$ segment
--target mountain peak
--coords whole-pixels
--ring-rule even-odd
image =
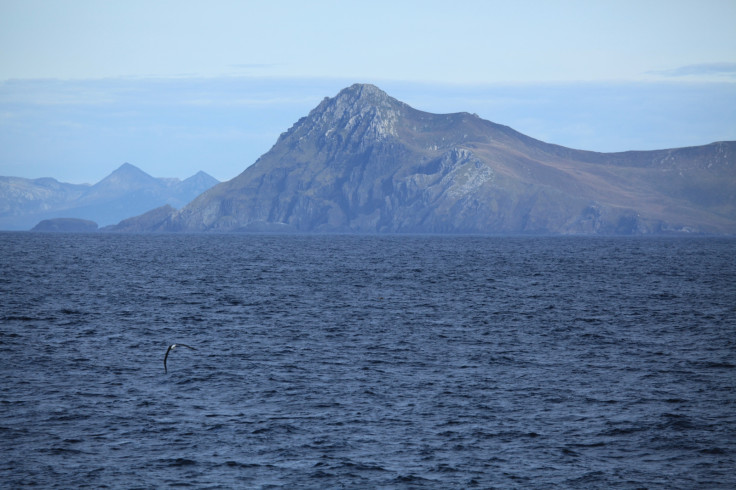
[[[322,103],[315,110],[315,112],[322,111],[331,112],[339,117],[346,115],[352,116],[369,113],[383,115],[389,112],[398,111],[404,104],[393,98],[376,86],[369,84],[355,84],[342,90],[333,98],[325,98]]]
[[[366,84],[355,84],[342,90],[333,98],[326,97],[307,117],[301,119],[287,132],[281,138],[295,137],[298,142],[315,138],[325,145],[333,149],[348,144],[353,147],[357,146],[364,147],[369,144],[397,136],[397,124],[402,110],[408,106],[391,97],[374,85]]]
[[[371,84],[364,84],[356,83],[351,86],[341,90],[335,98],[336,101],[344,103],[355,104],[368,104],[378,106],[389,106],[400,102],[391,97],[385,92],[376,86]]]
[[[99,189],[113,187],[118,189],[123,188],[128,189],[142,186],[143,185],[159,184],[157,180],[139,168],[127,162],[124,163],[110,174],[92,187]]]
[[[210,175],[205,172],[200,170],[194,175],[188,178],[183,181],[183,186],[188,189],[190,188],[194,189],[195,188],[199,189],[199,192],[203,192],[209,188],[219,183],[219,181]]]
[[[220,182],[219,181],[207,173],[201,170],[195,174],[184,180],[211,180],[216,182]]]
[[[125,162],[121,166],[114,170],[111,174],[141,175],[142,174],[148,175],[148,174],[135,165]]]
[[[128,171],[134,171],[132,170],[138,171],[142,171],[137,167],[127,162],[125,162],[115,171],[119,171],[123,170]]]

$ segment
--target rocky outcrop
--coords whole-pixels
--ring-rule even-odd
[[[165,228],[176,210],[169,205],[165,205],[147,212],[142,215],[124,220],[117,224],[103,228],[102,231],[108,232],[137,233],[147,232],[151,230]]]
[[[438,115],[422,112],[392,98],[374,86],[357,84],[341,91],[336,97],[324,99],[316,108],[281,135],[271,150],[233,180],[217,185],[147,230],[152,231],[267,231],[373,233],[572,234],[736,233],[736,142],[723,142],[694,148],[607,154],[569,149],[535,140],[508,128],[467,113]]]

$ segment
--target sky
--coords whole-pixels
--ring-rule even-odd
[[[65,182],[95,183],[126,161],[155,176],[186,178],[201,169],[223,181],[234,177],[272,147],[278,136],[322,100],[355,82],[374,83],[394,97],[428,112],[471,112],[544,141],[594,151],[642,150],[697,145],[736,137],[736,0],[497,1],[447,0],[302,1],[74,0],[0,0],[0,174],[31,178],[51,176]]]

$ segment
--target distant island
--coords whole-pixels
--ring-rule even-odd
[[[30,230],[36,232],[56,232],[79,233],[83,233],[96,232],[98,229],[98,224],[92,221],[73,218],[54,218],[56,219],[43,220]]]

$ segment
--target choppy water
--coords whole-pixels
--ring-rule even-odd
[[[550,488],[732,488],[736,486],[736,239],[652,239],[170,235],[137,236],[0,233],[0,482],[0,486],[36,485],[47,488],[103,487],[292,488]],[[172,350],[165,375],[163,359],[167,346],[177,341],[198,348]]]

